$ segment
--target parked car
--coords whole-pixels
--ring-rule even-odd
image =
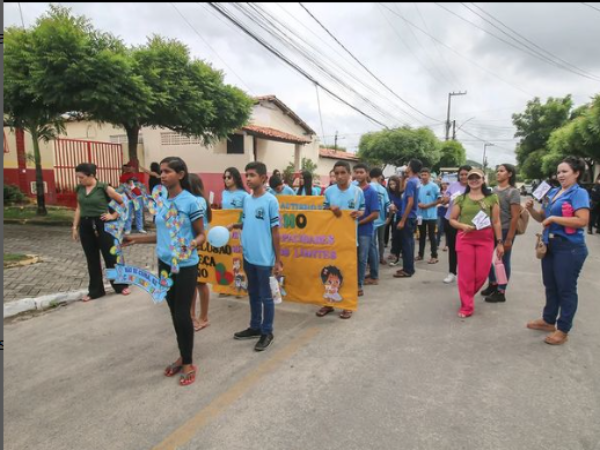
[[[521,196],[530,196],[534,193],[534,188],[532,182],[528,180],[520,186],[520,192]]]

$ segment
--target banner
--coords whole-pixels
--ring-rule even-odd
[[[329,211],[309,210],[305,211],[291,210],[280,210],[280,223],[281,257],[283,264],[283,272],[282,293],[284,301],[333,306],[341,309],[356,310],[358,301],[356,227],[356,221],[350,217],[350,211],[343,211],[341,217],[337,218]],[[243,250],[241,246],[241,231],[235,230],[227,246],[216,249],[206,242],[199,249],[199,282],[212,283],[214,292],[240,296],[247,295],[247,279],[243,269]],[[241,215],[241,210],[214,210],[211,226],[226,225],[239,222]],[[311,197],[292,197],[297,205],[304,204],[310,206],[310,203],[298,203],[298,199],[311,199]],[[316,204],[315,199],[322,201],[322,197],[314,197],[311,201]]]
[[[324,196],[302,196],[286,195],[276,196],[276,197],[280,205],[280,210],[299,211],[323,210]]]

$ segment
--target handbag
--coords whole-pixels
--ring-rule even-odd
[[[547,253],[548,249],[547,250],[547,245],[543,242],[542,238],[542,234],[538,233],[536,234],[537,238],[536,245],[535,244],[536,257],[539,259],[543,259]]]
[[[528,211],[521,204],[520,209],[520,211],[516,229],[516,234],[519,235],[525,234],[528,224],[530,216]]]

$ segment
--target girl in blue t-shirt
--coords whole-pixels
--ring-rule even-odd
[[[234,167],[229,167],[224,171],[223,180],[225,189],[222,193],[222,209],[242,209],[244,201],[249,195],[247,191],[244,188],[242,177],[238,169]]]
[[[210,294],[209,289],[207,284],[203,282],[197,282],[197,288],[200,298],[200,318],[198,319],[196,311],[196,295],[194,295],[194,299],[192,303],[191,314],[195,331],[199,331],[209,326],[208,314]],[[210,221],[212,220],[212,211],[206,195],[202,179],[196,174],[190,174],[191,193],[196,197],[200,209],[203,213],[203,223],[205,232],[208,230]]]
[[[295,191],[296,195],[311,196],[316,196],[320,195],[321,189],[313,186],[313,178],[312,174],[308,171],[303,171],[301,175],[300,182],[300,186]]]
[[[192,363],[194,328],[190,311],[195,294],[198,275],[198,255],[196,250],[205,240],[203,214],[196,198],[190,192],[189,174],[186,163],[180,157],[167,157],[161,161],[160,165],[162,185],[166,188],[167,194],[163,199],[163,206],[157,206],[156,225],[156,235],[138,236],[125,236],[123,245],[157,243],[156,251],[158,258],[159,273],[166,272],[173,283],[167,294],[167,300],[176,334],[181,357],[165,368],[164,376],[171,377],[181,372],[179,385],[186,386],[195,382],[197,367]],[[188,257],[183,259],[172,250],[171,232],[166,217],[173,205],[177,209],[178,217],[182,222],[181,227],[177,233],[177,238],[183,238],[187,244],[182,250],[189,253]],[[171,267],[174,258],[178,261],[179,271],[172,274]]]
[[[545,205],[542,210],[535,210],[533,200],[528,200],[526,206],[532,217],[544,226],[543,239],[547,246],[547,252],[542,261],[542,270],[546,296],[546,304],[541,318],[528,323],[527,327],[531,329],[552,332],[546,337],[545,342],[552,345],[561,345],[567,340],[578,305],[577,281],[588,252],[584,239],[584,228],[588,225],[590,204],[588,192],[579,186],[578,181],[585,172],[585,162],[577,158],[567,157],[558,165],[557,178],[561,186],[550,190],[547,195]]]

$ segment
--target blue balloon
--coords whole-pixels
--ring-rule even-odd
[[[228,243],[230,236],[230,232],[226,227],[222,226],[215,226],[209,230],[208,235],[208,241],[212,247],[218,248],[222,247]]]

